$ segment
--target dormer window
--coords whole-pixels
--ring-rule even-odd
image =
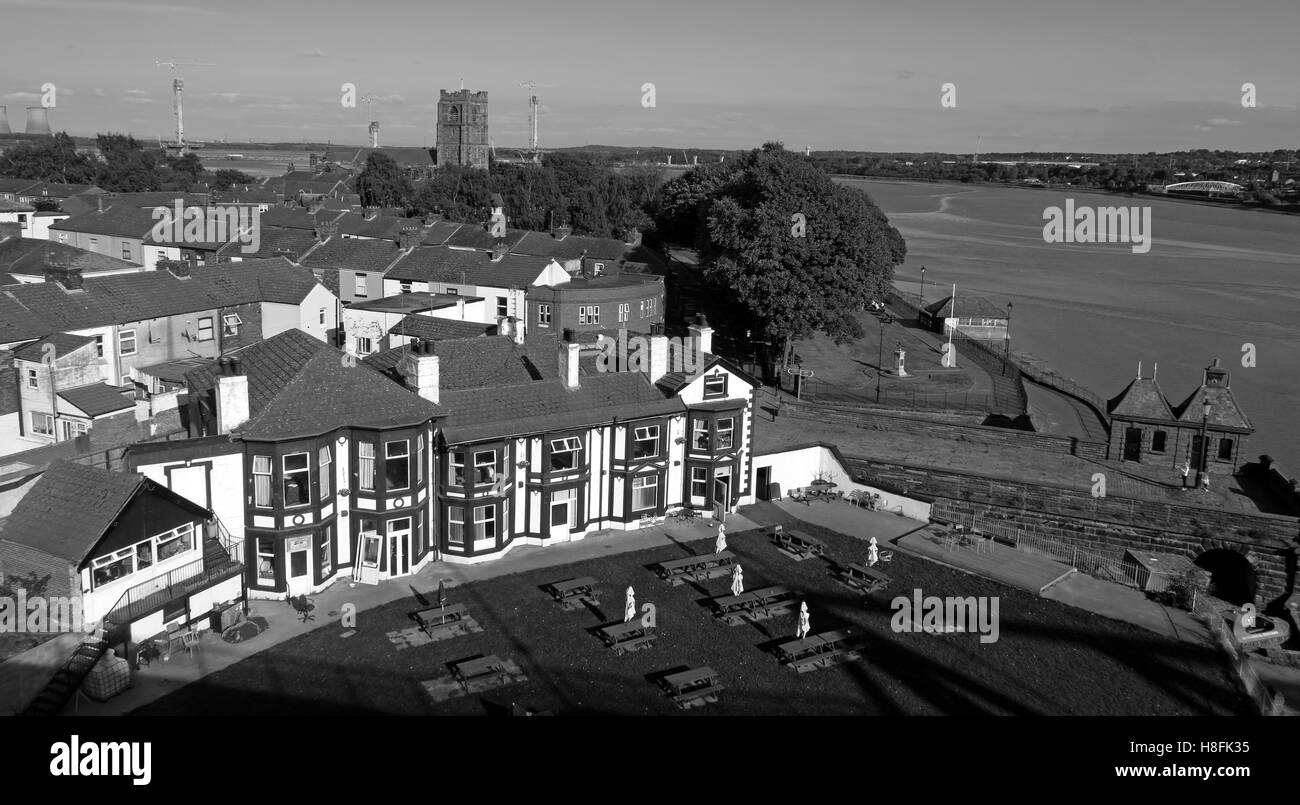
[[[704,377],[704,398],[707,399],[723,397],[727,396],[727,375],[722,373]]]

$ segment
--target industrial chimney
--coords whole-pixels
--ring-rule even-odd
[[[372,121],[369,125],[370,147],[373,148],[379,148],[379,125],[378,121]]]
[[[39,134],[50,135],[52,132],[48,120],[46,108],[39,107],[27,107],[27,111],[26,134]]]
[[[11,131],[7,118],[7,111],[5,106],[0,106],[0,134],[9,134]]]

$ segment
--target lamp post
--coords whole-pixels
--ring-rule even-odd
[[[1204,488],[1203,485],[1207,470],[1208,458],[1208,448],[1207,435],[1208,419],[1212,407],[1211,403],[1208,399],[1203,402],[1203,412],[1202,425],[1200,437],[1200,447],[1201,453],[1197,468],[1196,485],[1199,488]]]
[[[1002,373],[1005,377],[1006,371],[1006,365],[1009,357],[1010,329],[1010,323],[1013,306],[1013,302],[1007,302],[1007,322],[1004,337],[1004,352],[1002,369]]]
[[[924,308],[924,302],[925,274],[926,269],[923,265],[920,270],[921,282],[918,308]]]

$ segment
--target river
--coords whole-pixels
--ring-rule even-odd
[[[1281,462],[1288,475],[1300,475],[1300,318],[1300,217],[1230,209],[1144,197],[1126,197],[1076,191],[838,179],[869,194],[907,240],[908,258],[895,275],[900,287],[915,293],[924,265],[926,300],[948,296],[955,281],[958,293],[976,293],[1001,306],[1014,302],[1011,330],[1013,351],[1032,354],[1108,399],[1119,393],[1137,372],[1139,360],[1146,377],[1158,368],[1158,380],[1171,405],[1181,404],[1201,382],[1201,370],[1216,356],[1230,371],[1231,388],[1256,430],[1243,455],[1251,460],[1266,452]],[[1151,251],[1136,254],[1127,243],[1046,243],[1043,234],[1045,208],[1064,205],[1072,197],[1075,207],[1147,206],[1151,207]],[[1254,345],[1255,367],[1243,367],[1246,344]]]

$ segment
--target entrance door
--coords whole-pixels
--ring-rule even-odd
[[[1193,470],[1199,470],[1201,467],[1206,466],[1204,462],[1205,458],[1204,454],[1208,439],[1203,439],[1199,434],[1192,436],[1191,455],[1191,466]]]
[[[1125,429],[1123,452],[1123,460],[1130,461],[1141,461],[1142,429],[1129,427]]]
[[[377,584],[380,576],[379,566],[380,562],[381,538],[376,532],[362,532],[360,536],[360,550],[357,562],[354,567],[354,579],[360,583]]]
[[[576,524],[576,489],[554,491],[551,496],[549,535],[550,539],[567,539]]]
[[[731,507],[731,494],[732,472],[730,467],[716,469],[714,474],[713,495],[710,503],[716,510],[720,505],[722,512],[729,512]]]
[[[767,467],[760,467],[757,471],[757,480],[758,488],[756,492],[759,500],[770,500],[769,488],[771,481],[771,466]]]
[[[401,518],[388,521],[387,537],[388,545],[388,567],[387,577],[392,578],[410,573],[410,550],[412,530],[411,518]]]

